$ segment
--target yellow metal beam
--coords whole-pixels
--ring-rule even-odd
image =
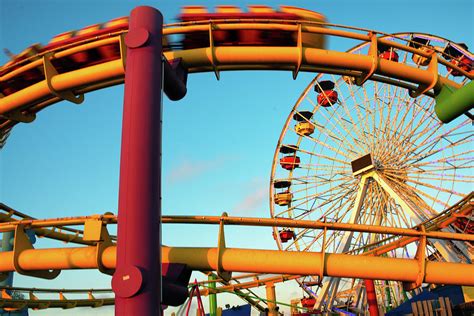
[[[162,263],[184,263],[194,270],[207,271],[214,271],[218,269],[217,262],[220,261],[220,270],[225,271],[305,275],[318,275],[322,264],[324,276],[372,279],[379,279],[408,282],[414,282],[421,277],[422,281],[426,283],[474,286],[474,265],[469,264],[427,261],[424,271],[420,271],[418,260],[356,255],[326,253],[322,261],[323,254],[318,252],[290,252],[270,250],[227,248],[221,251],[221,261],[217,257],[219,253],[218,248],[162,247]],[[17,265],[23,270],[80,269],[97,269],[96,252],[96,247],[74,248],[30,249],[17,253]],[[103,250],[100,260],[105,268],[114,269],[116,261],[116,246],[110,246]],[[0,272],[7,272],[14,271],[13,251],[0,253]]]
[[[38,237],[46,237],[52,239],[63,241],[67,243],[71,242],[74,243],[88,245],[95,245],[96,243],[90,240],[83,240],[84,231],[65,226],[81,225],[85,224],[85,221],[90,220],[100,221],[104,223],[116,222],[116,216],[112,215],[109,213],[101,215],[95,215],[79,217],[62,218],[61,220],[55,219],[36,219],[31,216],[18,211],[0,202],[0,232],[10,231],[14,231],[17,225],[23,225],[28,229],[32,229]],[[110,236],[111,240],[116,240],[116,236]]]
[[[295,64],[300,71],[322,72],[359,77],[364,74],[369,79],[392,84],[433,97],[433,92],[425,91],[433,86],[436,90],[444,84],[459,89],[462,85],[443,77],[435,76],[432,69],[425,70],[386,60],[370,55],[360,55],[310,48],[299,45],[294,47],[216,47],[212,46],[207,48],[164,52],[167,59],[181,57],[191,73],[195,72],[225,70],[258,70],[267,69],[295,71]],[[31,120],[38,111],[51,104],[61,100],[57,95],[79,94],[118,84],[123,83],[125,54],[121,53],[119,59],[57,75],[48,76],[47,80],[41,81],[11,95],[0,98],[0,115],[7,118],[0,128],[10,128],[18,122],[18,118],[13,115],[27,108],[28,112],[19,121]],[[400,37],[401,43],[383,38],[385,36],[392,38],[402,34],[387,34],[359,28],[310,21],[258,20],[232,19],[234,20],[219,20],[168,24],[163,31],[165,35],[193,33],[207,30],[211,35],[216,30],[244,30],[249,29],[274,30],[342,37],[361,41],[361,45],[369,42],[378,43],[428,58],[432,56],[422,49],[410,47],[405,39]],[[52,60],[61,59],[76,53],[107,45],[116,45],[122,48],[123,37],[128,31],[125,30],[93,38],[77,41],[28,58],[0,69],[5,72],[0,81],[10,80],[24,72],[36,68],[44,68],[44,54],[49,54]],[[439,56],[433,56],[432,61],[454,69],[470,79],[474,79],[474,74],[468,73]],[[374,62],[377,62],[377,71],[374,71]]]

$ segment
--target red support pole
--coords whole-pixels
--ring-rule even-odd
[[[365,279],[364,282],[366,289],[368,308],[369,306],[369,315],[372,316],[379,316],[376,293],[375,290],[374,282],[373,280]]]
[[[161,99],[162,83],[162,30],[163,18],[159,10],[145,6],[141,6],[132,10],[129,21],[129,31],[125,39],[127,50],[121,153],[119,192],[117,262],[116,271],[112,279],[112,286],[116,295],[115,306],[115,315],[123,316],[136,315],[161,315],[161,228],[160,224],[161,212],[161,131],[162,109]]]

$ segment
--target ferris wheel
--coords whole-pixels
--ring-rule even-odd
[[[356,77],[325,74],[318,74],[304,91],[289,115],[277,144],[272,167],[270,193],[270,209],[272,218],[281,218],[411,228],[427,221],[472,192],[474,159],[472,119],[464,116],[447,125],[440,122],[434,113],[435,98],[428,94],[417,96],[401,83],[380,78],[376,81],[362,81]],[[274,237],[280,249],[290,251],[318,251],[361,254],[384,242],[390,236],[356,232],[326,231],[311,229],[292,229],[274,227]],[[384,38],[436,53],[469,71],[473,68],[471,55],[463,44],[455,44],[445,39],[425,34],[403,33]],[[299,280],[302,286],[307,285],[308,293],[316,292],[317,302],[315,308],[327,308],[346,300],[349,292],[353,297],[360,295],[360,284],[355,280],[328,278],[322,281],[311,277]],[[471,262],[470,245],[460,242],[437,241],[427,244],[428,259],[455,262]],[[429,61],[421,56],[378,46],[377,55],[382,58],[423,68],[429,67]],[[388,307],[406,299],[402,286],[396,282],[376,282],[378,296]],[[388,257],[415,258],[416,246],[409,245],[386,253]],[[448,68],[438,70],[439,74],[461,83],[466,83],[467,79],[460,73]],[[370,46],[364,43],[349,51],[353,53],[367,54]],[[317,282],[320,287],[310,290]]]

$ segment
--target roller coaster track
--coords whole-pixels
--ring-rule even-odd
[[[458,218],[465,217],[471,218],[474,207],[474,192],[471,193],[451,207],[427,221],[411,229],[352,224],[315,221],[276,219],[217,216],[162,216],[162,223],[167,224],[177,223],[200,224],[211,224],[244,225],[278,227],[291,227],[314,228],[334,230],[369,232],[411,237],[409,244],[423,235],[431,238],[466,241],[474,241],[474,236],[470,234],[437,232],[441,229],[453,224]],[[22,225],[26,229],[33,229],[38,237],[47,237],[53,239],[80,244],[92,245],[94,243],[83,239],[84,231],[70,228],[65,226],[72,225],[84,225],[86,221],[101,221],[105,224],[117,224],[117,217],[109,212],[103,215],[97,215],[51,219],[37,219],[15,210],[0,202],[0,232],[13,231],[17,225]],[[376,245],[387,241],[385,240],[366,246],[370,248]],[[418,228],[424,225],[424,232]],[[52,227],[50,230],[45,227]],[[114,240],[115,236],[110,237]]]
[[[0,287],[1,294],[0,303],[0,308],[11,310],[17,310],[25,308],[41,309],[52,308],[61,308],[65,309],[77,307],[92,307],[94,308],[114,304],[114,298],[95,298],[93,293],[113,293],[111,289],[48,289],[15,287]],[[288,275],[274,276],[262,278],[260,274],[247,274],[234,278],[230,281],[239,282],[232,284],[227,281],[220,279],[214,280],[225,285],[214,289],[206,287],[200,290],[201,295],[208,295],[214,293],[227,293],[232,292],[255,307],[259,311],[264,312],[265,308],[255,299],[256,295],[252,291],[244,293],[243,291],[270,283],[274,284],[291,280],[298,278],[300,276]],[[37,293],[47,293],[54,294],[59,299],[38,299]],[[63,295],[69,293],[87,295],[88,299],[70,299]],[[20,299],[14,298],[7,292],[22,293],[28,293],[29,299]],[[240,283],[238,280],[244,278],[254,278],[254,280]],[[209,282],[199,282],[201,286]]]
[[[65,242],[70,242],[78,244],[93,245],[93,242],[85,241],[83,237],[83,231],[67,227],[63,227],[59,225],[47,229],[39,227],[37,228],[33,228],[33,230],[38,237],[45,237]],[[31,221],[36,221],[37,219],[29,215],[20,212],[0,202],[0,223],[8,223],[10,222],[14,223],[20,221],[26,222]],[[115,241],[117,237],[112,235],[111,239]]]
[[[69,225],[83,224],[87,221],[100,220],[107,224],[117,224],[117,218],[112,214],[60,219],[38,220],[2,204],[0,209],[7,214],[0,213],[0,232],[12,230],[18,225],[22,225],[26,228],[33,229],[38,236],[80,244],[94,245],[93,241],[84,241],[83,237],[84,231],[72,229],[64,226]],[[0,303],[0,308],[21,309],[26,307],[38,309],[49,308],[96,307],[114,304],[114,298],[96,299],[89,291],[99,292],[108,290],[54,290],[18,288],[8,288],[10,290],[30,293],[30,300],[12,299],[4,290]],[[472,216],[474,205],[474,191],[470,194],[448,209],[423,224],[425,228],[425,233],[420,232],[418,228],[392,231],[406,236],[394,240],[397,236],[366,246],[371,251],[366,251],[363,255],[380,255],[418,240],[420,236],[435,237],[443,237],[443,235],[429,234],[453,224],[458,218]],[[215,289],[207,288],[200,291],[202,295],[232,291],[260,311],[264,311],[264,307],[257,301],[253,299],[253,292],[246,292],[251,288],[262,286],[269,282],[276,283],[301,278],[303,275],[285,275],[263,278],[261,274],[248,274],[235,277],[228,281],[219,278],[214,281],[225,285]],[[359,229],[368,227],[357,227],[353,225],[329,223],[319,223],[300,221],[292,221],[295,223],[279,223],[280,220],[273,220],[250,218],[244,218],[192,216],[163,216],[163,223],[189,223],[214,224],[222,222],[226,224],[268,226],[269,223],[279,226],[307,227],[303,225],[322,225],[318,228],[346,230],[344,229]],[[57,293],[61,299],[55,300],[50,299],[44,300],[38,299],[33,292],[49,292]],[[66,299],[63,294],[68,292],[89,293],[88,299],[74,300]],[[474,241],[474,235],[452,234],[445,237],[451,240],[455,239],[469,241]],[[230,283],[230,281],[239,282],[238,279],[253,278],[254,280],[241,283]],[[377,232],[390,233],[380,226]],[[58,229],[73,233],[73,235],[53,230]],[[369,231],[374,232],[374,227],[370,226]]]
[[[444,84],[458,89],[464,85],[438,75],[436,67],[424,69],[380,58],[376,55],[362,55],[307,47],[299,40],[296,47],[277,47],[215,46],[212,41],[213,30],[241,30],[246,29],[279,30],[319,34],[357,40],[363,43],[371,43],[374,35],[383,35],[376,39],[377,44],[386,46],[416,54],[428,58],[433,57],[423,50],[408,46],[410,41],[393,35],[357,28],[306,21],[268,20],[220,20],[167,24],[163,30],[164,35],[186,34],[196,32],[208,31],[210,38],[209,47],[163,52],[167,60],[180,59],[190,73],[213,71],[218,77],[220,71],[231,70],[292,70],[295,78],[299,71],[322,72],[358,77],[366,77],[374,80],[388,83],[410,89],[416,95],[425,94],[433,96]],[[36,113],[48,106],[62,100],[67,100],[77,103],[82,101],[82,95],[87,92],[123,83],[126,59],[124,40],[125,30],[84,40],[73,42],[50,51],[46,51],[23,60],[0,68],[0,83],[21,79],[22,74],[34,68],[41,69],[43,73],[43,79],[14,93],[0,98],[0,127],[3,137],[17,122],[29,122],[34,121]],[[52,65],[76,53],[100,47],[113,44],[120,53],[114,60],[101,62],[87,67],[78,66],[63,73],[57,73]],[[472,79],[474,75],[447,61],[440,51],[433,56],[436,60],[436,65],[441,64],[456,70],[467,78]],[[389,39],[398,38],[404,45]]]
[[[94,308],[114,304],[114,297],[102,298],[98,298],[94,297],[93,293],[112,293],[112,289],[45,289],[35,288],[13,287],[7,286],[0,288],[1,295],[0,300],[0,308],[8,310],[19,310],[25,308],[39,309],[54,308],[61,308],[65,309],[77,307],[92,307]],[[253,299],[257,295],[248,289],[263,285],[267,282],[277,283],[295,279],[296,277],[291,275],[266,278],[261,279],[262,274],[247,274],[235,277],[228,281],[217,278],[214,282],[222,283],[224,286],[213,289],[206,288],[201,291],[201,295],[208,295],[212,293],[228,292],[231,290],[242,299],[249,303],[259,311],[264,313],[265,307],[261,303]],[[88,299],[73,299],[64,297],[64,293],[87,294]],[[58,299],[39,299],[35,293],[51,293],[58,297]],[[28,293],[29,299],[21,299],[12,297],[11,292],[16,293]],[[242,279],[254,278],[255,281],[241,283],[237,280]],[[210,282],[197,282],[200,286]],[[237,282],[237,284],[231,284],[230,281]]]
[[[474,235],[470,234],[455,233],[436,231],[453,223],[457,218],[471,216],[474,206],[473,193],[471,193],[454,206],[427,222],[428,225],[424,231],[414,228],[409,229],[392,227],[317,221],[258,218],[244,217],[216,216],[162,216],[162,224],[209,224],[238,225],[263,226],[270,227],[288,227],[311,228],[333,230],[365,232],[370,233],[389,234],[419,238],[424,237],[438,239],[469,241],[474,241]],[[29,218],[18,220],[10,220],[0,223],[0,232],[14,231],[16,227],[21,225],[25,229],[37,229],[47,227],[60,227],[64,230],[84,233],[84,231],[65,228],[62,226],[79,225],[84,225],[88,222],[94,221],[98,221],[104,224],[117,224],[117,217],[112,214],[106,214],[104,215],[98,215],[49,219],[35,219]],[[44,233],[39,233],[43,236],[64,241],[65,238],[60,239]],[[84,243],[84,239],[74,240],[71,237],[69,241],[77,243]]]
[[[415,240],[426,238],[457,240],[470,242],[474,241],[474,235],[470,234],[454,233],[435,231],[428,231],[421,229],[407,229],[338,223],[327,223],[319,221],[302,221],[279,219],[249,218],[224,216],[220,217],[186,216],[162,216],[163,223],[200,223],[228,225],[244,225],[276,227],[303,227],[324,229],[345,230],[396,235],[411,237]],[[95,253],[95,247],[87,247],[66,249],[62,251],[58,249],[38,249],[24,250],[18,253],[20,265],[24,265],[22,269],[29,270],[58,268],[62,269],[81,268],[93,268],[98,264],[93,262],[93,257],[81,257],[87,253]],[[84,234],[90,237],[86,239],[97,245],[102,242],[97,229],[106,229],[106,223],[117,223],[115,215],[106,215],[99,215],[53,219],[37,220],[28,219],[4,222],[0,224],[0,232],[13,231],[18,232],[25,229],[33,229],[73,225],[84,225]],[[442,227],[453,222],[452,217],[468,216],[473,212],[472,193],[454,207],[440,215],[438,221],[434,220],[430,221],[432,227]],[[114,268],[115,260],[114,254],[116,250],[114,245],[110,245],[98,253],[102,263],[109,268]],[[0,253],[0,272],[14,271],[15,267],[12,263],[11,258],[15,251]],[[31,256],[35,257],[35,253],[39,254],[40,252],[49,253],[52,257],[45,257],[40,260],[28,260]],[[202,267],[208,264],[198,260],[190,264]],[[77,260],[73,266],[67,257],[77,255]],[[174,251],[167,246],[164,252],[168,255]],[[52,258],[56,255],[67,261],[56,261]],[[55,267],[47,267],[48,263]],[[393,259],[386,258],[387,262]],[[289,256],[295,255],[288,252]],[[20,259],[25,254],[24,260]],[[207,270],[202,268],[197,270]],[[172,257],[170,262],[174,261]],[[394,245],[398,244],[397,240]]]
[[[11,287],[0,287],[1,295],[0,304],[0,308],[9,311],[20,310],[25,308],[29,308],[38,310],[50,308],[59,308],[68,309],[78,307],[89,307],[96,308],[114,304],[114,297],[96,298],[93,294],[108,293],[108,294],[113,293],[111,289],[47,289],[33,288]],[[15,293],[27,293],[29,299],[21,299],[13,297],[7,293],[12,291]],[[65,294],[67,293],[83,295],[87,295],[87,299],[76,299],[66,298]],[[57,295],[58,299],[47,298],[49,299],[38,298],[37,294],[44,293]]]

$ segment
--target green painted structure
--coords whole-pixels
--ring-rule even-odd
[[[472,81],[460,88],[459,90],[447,85],[444,85],[436,97],[435,113],[440,120],[444,123],[448,123],[458,117],[467,112],[474,107],[474,82]]]

